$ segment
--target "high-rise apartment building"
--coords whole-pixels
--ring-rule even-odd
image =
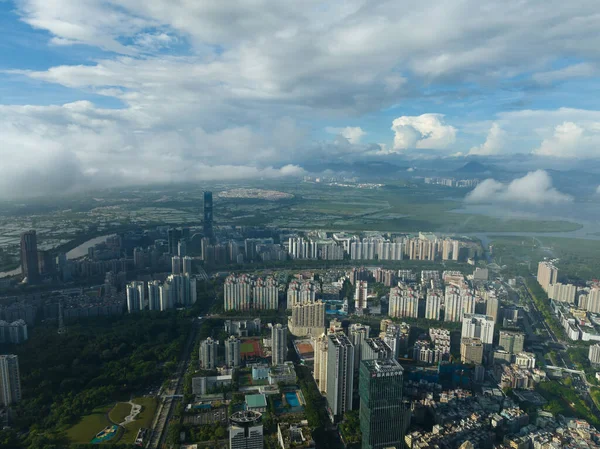
[[[373,338],[367,338],[361,342],[361,348],[360,355],[361,361],[366,360],[375,360],[373,359],[381,360],[393,358],[392,350],[386,342],[382,339],[378,337]]]
[[[355,310],[360,313],[367,307],[368,283],[365,281],[359,281],[356,285],[354,298],[355,302]]]
[[[204,191],[204,216],[203,229],[205,237],[212,239],[214,237],[213,232],[213,197],[212,192],[208,191]]]
[[[313,339],[314,357],[314,377],[320,392],[324,393],[327,389],[327,380],[328,358],[328,337],[323,333],[321,336]]]
[[[577,294],[577,287],[572,284],[564,284],[556,282],[557,283],[549,284],[547,292],[549,298],[557,301],[564,302],[574,305]]]
[[[262,419],[261,413],[254,411],[240,411],[231,415],[229,419],[230,423],[229,434],[229,449],[263,449],[264,441]]]
[[[403,400],[403,367],[395,360],[389,359],[381,360],[365,360],[361,362],[359,382],[360,408],[360,427],[362,435],[362,449],[383,449],[392,447],[399,448],[404,447],[404,437],[408,422],[408,412]]]
[[[425,316],[426,319],[439,321],[441,317],[441,313],[442,299],[441,295],[437,292],[433,291],[427,295],[426,301]]]
[[[5,343],[20,344],[28,340],[28,329],[27,324],[24,320],[20,319],[11,323],[1,320],[0,321],[0,343]]]
[[[525,336],[525,334],[520,332],[500,331],[499,336],[499,342],[498,346],[499,348],[512,354],[523,352]]]
[[[486,302],[486,315],[491,316],[495,322],[499,321],[498,320],[499,303],[498,299],[495,295],[488,295]]]
[[[28,283],[34,283],[38,282],[40,273],[38,260],[37,237],[35,229],[21,233],[20,242],[20,247],[21,263],[22,275],[27,279]]]
[[[201,342],[200,346],[200,350],[199,357],[200,363],[203,369],[210,370],[214,369],[217,365],[218,349],[219,342],[209,337]]]
[[[291,310],[294,305],[299,303],[303,303],[307,301],[314,301],[316,298],[316,293],[317,287],[313,281],[302,281],[292,280],[288,286],[287,295],[287,301],[286,308]]]
[[[307,302],[295,304],[292,309],[292,315],[288,321],[289,328],[291,333],[296,336],[320,335],[324,332],[325,326],[325,317],[326,313],[325,308],[325,304],[321,301],[307,301]]]
[[[21,390],[19,366],[17,355],[0,355],[0,406],[7,406],[19,402],[21,399]]]
[[[182,273],[185,274],[192,275],[192,263],[193,259],[192,258],[188,256],[184,256],[182,259]]]
[[[181,274],[181,258],[178,256],[172,256],[171,261],[171,268],[172,266],[171,272],[173,275],[177,275]]]
[[[231,368],[235,367],[239,367],[241,364],[240,349],[241,341],[235,336],[230,336],[224,343],[225,347],[225,351],[226,365]]]
[[[460,350],[462,363],[469,364],[481,365],[483,360],[484,346],[480,338],[475,338],[463,337],[461,340],[461,348]]]
[[[157,281],[150,281],[147,283],[148,293],[148,302],[149,310],[161,310],[160,300],[161,284]]]
[[[352,343],[344,333],[340,332],[336,332],[328,335],[328,358],[327,381],[327,391],[326,396],[330,415],[335,419],[339,418],[346,412],[352,409],[352,394],[354,374],[354,347]]]
[[[144,282],[140,281],[133,281],[127,285],[126,289],[127,301],[127,307],[129,313],[133,313],[138,312],[144,309],[145,303],[145,289]]]
[[[246,311],[253,310],[257,310],[278,309],[279,290],[278,285],[274,278],[270,277],[264,278],[257,278],[247,275],[231,275],[226,278],[224,285],[224,307],[225,311],[232,310]]]
[[[537,278],[538,282],[545,291],[548,292],[549,286],[556,283],[558,280],[558,269],[551,262],[543,261],[538,263],[538,269]]]
[[[596,343],[598,344],[591,345],[589,348],[588,357],[591,364],[596,365],[600,365],[600,343]]]
[[[419,292],[403,283],[402,284],[391,289],[389,295],[389,315],[396,318],[407,317],[417,318],[418,316],[419,302],[420,296]]]
[[[176,228],[170,228],[167,232],[168,240],[169,254],[174,255],[178,255],[179,242],[182,236],[181,230]]]
[[[287,327],[280,324],[273,324],[272,327],[271,339],[272,341],[272,365],[283,365],[287,358]]]
[[[493,320],[490,316],[475,314],[465,314],[463,318],[461,337],[464,338],[480,338],[483,344],[490,345],[493,343],[494,331],[494,326],[495,324]]]
[[[354,369],[358,371],[361,358],[362,342],[369,337],[370,330],[370,326],[358,323],[354,323],[349,326],[348,331],[348,337],[354,346]]]

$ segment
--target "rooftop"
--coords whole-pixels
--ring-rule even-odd
[[[365,365],[371,374],[388,374],[386,373],[403,374],[403,369],[399,362],[394,359],[384,359],[382,360],[366,360],[362,362]]]
[[[248,407],[251,408],[255,408],[266,407],[267,405],[266,396],[263,394],[255,394],[253,395],[246,395],[245,397],[245,401]]]

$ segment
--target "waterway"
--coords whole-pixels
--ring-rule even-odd
[[[116,234],[109,234],[90,239],[78,246],[74,248],[66,253],[68,259],[76,259],[88,255],[88,248],[100,243],[104,242],[108,238]],[[11,276],[15,276],[21,274],[21,267],[19,267],[10,271],[0,272],[0,278]]]

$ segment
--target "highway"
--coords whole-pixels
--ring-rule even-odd
[[[186,343],[182,351],[177,369],[170,381],[169,386],[159,393],[159,400],[162,402],[158,409],[155,417],[151,436],[147,447],[150,449],[158,449],[163,447],[167,436],[167,431],[172,415],[178,404],[182,399],[184,384],[184,377],[190,362],[192,352],[198,331],[202,320],[194,318],[191,330]]]

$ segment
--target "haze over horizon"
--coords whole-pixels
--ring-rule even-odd
[[[60,192],[96,187],[192,181],[302,176],[310,165],[367,160],[410,160],[428,158],[489,158],[526,171],[547,168],[599,167],[600,113],[597,103],[600,58],[596,1],[499,3],[488,1],[440,2],[418,5],[402,1],[288,2],[273,1],[199,2],[153,0],[141,1],[0,0],[0,26],[5,37],[0,45],[0,158],[0,197]],[[559,202],[569,201],[544,175],[536,175],[545,196]],[[485,194],[507,199],[511,188],[488,183]]]

